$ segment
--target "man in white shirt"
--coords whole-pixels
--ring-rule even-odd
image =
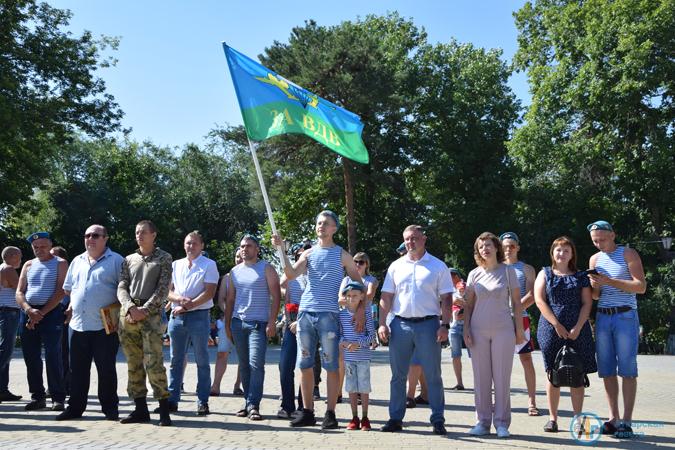
[[[390,364],[392,372],[390,387],[389,419],[381,430],[385,432],[396,432],[402,430],[402,422],[406,409],[406,383],[411,357],[416,348],[422,350],[417,353],[428,385],[429,401],[432,412],[430,420],[435,434],[446,436],[444,424],[444,394],[441,373],[441,342],[447,341],[451,315],[452,294],[454,289],[449,269],[442,261],[426,252],[425,247],[426,237],[420,225],[410,225],[404,230],[403,235],[407,253],[390,265],[382,289],[380,307],[380,325],[378,331],[379,338],[384,342],[390,341],[389,348]],[[395,316],[387,328],[386,317],[390,311]],[[439,327],[439,317],[443,318]],[[439,306],[439,297],[443,306]]]
[[[209,310],[213,307],[213,301],[219,277],[216,263],[202,254],[204,243],[202,236],[197,230],[187,235],[184,241],[185,258],[173,262],[172,283],[168,297],[172,304],[171,315],[168,327],[171,345],[171,356],[169,386],[169,406],[171,411],[176,411],[183,380],[185,358],[188,344],[192,342],[197,368],[197,390],[198,404],[197,415],[203,416],[210,412],[208,402],[211,384],[208,345],[210,326]]]

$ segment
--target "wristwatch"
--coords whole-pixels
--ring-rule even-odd
[[[441,327],[442,326],[449,330],[450,328],[450,324],[448,323],[441,323]]]

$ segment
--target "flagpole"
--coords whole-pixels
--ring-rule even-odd
[[[272,233],[276,236],[277,231],[270,204],[266,188],[260,167],[254,145],[247,135],[247,138],[258,179],[263,197],[268,217],[271,227]],[[278,246],[277,251],[282,269],[285,267],[284,250],[282,246]]]

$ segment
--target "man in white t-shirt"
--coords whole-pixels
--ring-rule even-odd
[[[197,368],[197,391],[198,403],[197,414],[201,416],[210,413],[208,402],[211,384],[208,345],[210,326],[209,310],[213,307],[213,301],[219,277],[216,263],[202,254],[205,244],[199,231],[193,231],[186,236],[183,244],[187,257],[173,262],[172,283],[168,298],[172,302],[171,315],[168,327],[171,345],[171,356],[169,386],[169,406],[172,411],[176,411],[180,395],[184,372],[183,368],[188,344],[192,342]]]
[[[421,349],[417,354],[428,385],[429,402],[432,412],[430,420],[435,434],[443,436],[447,434],[444,424],[444,394],[441,373],[441,342],[447,341],[450,326],[452,295],[454,288],[449,270],[443,262],[428,253],[425,248],[426,238],[422,228],[417,225],[410,225],[404,230],[403,235],[407,253],[390,265],[382,288],[381,299],[380,326],[377,333],[383,342],[390,341],[389,353],[392,376],[390,387],[389,420],[381,430],[385,432],[396,432],[402,430],[402,422],[406,409],[406,381],[411,358],[416,348]],[[395,315],[388,327],[385,321],[390,311]],[[441,298],[442,308],[438,303]]]

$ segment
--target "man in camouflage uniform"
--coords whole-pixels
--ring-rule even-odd
[[[169,426],[171,423],[168,398],[169,394],[165,368],[163,363],[161,315],[168,296],[172,270],[172,256],[155,246],[157,231],[155,225],[146,219],[136,224],[135,235],[139,248],[125,259],[123,263],[117,293],[121,305],[119,334],[122,347],[128,363],[128,395],[134,399],[135,409],[129,416],[121,420],[121,423],[133,423],[148,422],[150,418],[147,403],[146,371],[153,390],[153,395],[159,402],[160,426]]]

